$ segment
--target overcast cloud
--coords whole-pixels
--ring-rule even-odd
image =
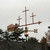
[[[14,24],[19,22],[16,20],[18,17],[19,16],[22,18],[21,23],[22,24],[24,24],[24,13],[22,12],[25,8],[26,5],[27,9],[29,9],[29,12],[27,12],[27,17],[29,21],[27,22],[30,23],[31,23],[31,18],[30,17],[32,14],[33,11],[35,15],[36,14],[35,18],[34,16],[35,21],[34,19],[35,22],[40,20],[41,21],[43,22],[39,25],[31,25],[31,28],[29,25],[29,29],[32,29],[37,28],[39,30],[37,34],[31,33],[29,33],[30,36],[37,37],[39,39],[41,39],[44,35],[45,37],[45,32],[49,29],[47,28],[50,24],[50,0],[0,0],[0,28],[4,30],[6,30],[6,29],[9,24]],[[22,23],[22,21],[23,21],[23,22]]]

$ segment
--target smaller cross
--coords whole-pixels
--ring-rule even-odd
[[[32,17],[32,23],[34,23],[34,16],[37,16],[33,14],[35,13],[32,13],[32,16],[29,17]]]
[[[19,21],[19,25],[20,25],[20,21],[22,18],[21,19],[19,15],[17,20]]]

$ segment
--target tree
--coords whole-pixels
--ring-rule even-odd
[[[44,37],[43,36],[40,42],[41,43],[46,43],[47,39]]]
[[[3,32],[2,28],[1,30],[0,28],[0,34],[4,33]]]
[[[0,41],[3,41],[2,34],[4,33],[2,29],[0,29]]]
[[[38,43],[38,40],[36,38],[30,37],[28,40],[28,42],[31,42]]]
[[[11,49],[11,44],[10,39],[10,35],[8,31],[5,31],[3,34],[4,43],[6,50],[8,49],[9,50]]]
[[[3,37],[6,41],[8,41],[10,36],[9,33],[10,32],[5,31]]]
[[[12,35],[9,36],[14,38],[10,38],[14,40],[15,38],[18,42],[19,38],[21,41],[20,37],[23,32],[24,32],[23,29],[24,28],[19,28],[18,26],[20,25],[16,24],[15,23],[15,28],[13,33],[12,31]]]

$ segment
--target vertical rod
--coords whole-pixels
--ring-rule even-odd
[[[26,6],[25,5],[25,10],[22,12],[25,12],[25,24],[27,27],[27,17],[26,14],[27,16],[26,12],[30,10],[26,10]]]
[[[32,23],[34,23],[34,17],[32,12]]]
[[[25,25],[27,25],[27,21],[26,12],[26,6],[25,8]]]
[[[34,17],[32,17],[32,23],[34,23]]]
[[[18,16],[18,19],[17,19],[20,26],[20,20],[23,19],[19,17],[21,16]]]
[[[32,16],[29,17],[32,17],[32,23],[34,23],[34,16],[35,16],[32,12]]]
[[[27,41],[27,36],[26,38],[26,43]]]
[[[19,26],[20,24],[20,15],[19,17]]]

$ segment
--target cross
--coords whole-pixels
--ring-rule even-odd
[[[17,20],[19,21],[19,25],[20,25],[20,21],[22,18],[21,19],[19,15]]]
[[[26,12],[30,10],[26,10],[26,6],[25,9],[23,12],[25,12],[25,25],[27,25],[27,19]]]
[[[33,14],[35,13],[32,13],[32,16],[29,17],[32,17],[32,23],[34,23],[34,16],[37,16]]]

